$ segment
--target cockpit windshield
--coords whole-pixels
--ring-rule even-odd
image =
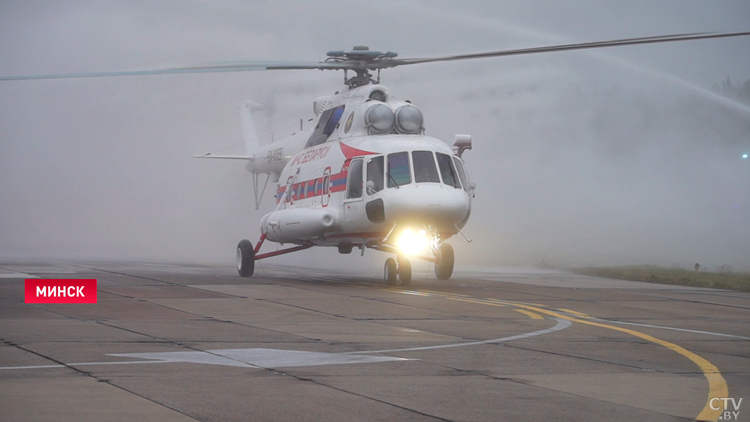
[[[389,188],[402,186],[411,183],[411,177],[408,152],[388,154],[386,179],[388,180],[387,185]]]
[[[384,174],[384,156],[378,156],[369,159],[367,163],[367,191],[369,195],[380,191],[384,188],[383,184]]]
[[[415,179],[416,183],[429,182],[440,183],[440,180],[436,166],[434,157],[432,151],[414,151],[413,156]]]

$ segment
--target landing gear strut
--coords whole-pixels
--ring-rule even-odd
[[[261,236],[257,244],[254,249],[251,242],[245,239],[239,242],[236,252],[236,261],[239,274],[243,277],[250,277],[254,274],[255,261],[302,250],[307,249],[313,246],[312,242],[307,241],[299,245],[285,249],[259,254],[260,249],[266,238],[265,232]]]

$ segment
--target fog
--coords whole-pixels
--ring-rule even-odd
[[[398,98],[411,100],[423,110],[427,134],[451,143],[454,133],[472,133],[475,147],[464,156],[477,189],[472,216],[464,232],[473,242],[453,237],[458,263],[466,265],[532,265],[569,266],[643,264],[688,267],[697,262],[710,269],[729,264],[736,270],[750,270],[750,161],[740,157],[750,151],[750,108],[714,94],[709,88],[729,75],[735,82],[750,79],[750,37],[412,66],[382,71],[382,80]],[[257,123],[261,132],[279,139],[296,129],[300,118],[312,118],[312,100],[342,88],[343,74],[329,71],[278,71],[0,82],[0,258],[116,259],[208,263],[233,263],[235,246],[242,237],[257,241],[260,218],[272,208],[272,194],[255,211],[251,177],[240,161],[196,160],[191,156],[204,153],[243,154],[239,106],[246,99],[267,104]],[[750,4],[743,2],[665,1],[567,2],[476,1],[472,2],[290,2],[223,1],[96,2],[10,1],[0,2],[0,76],[145,69],[244,60],[323,60],[326,52],[365,43],[373,49],[397,51],[401,57],[416,57],[676,33],[750,30]],[[344,257],[331,249],[273,258],[273,263],[323,266],[381,265],[385,255],[373,251]]]

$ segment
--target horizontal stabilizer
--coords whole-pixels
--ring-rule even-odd
[[[203,158],[224,159],[246,160],[251,160],[255,157],[247,156],[233,156],[225,155],[211,155],[210,153],[208,154],[193,156],[193,158]]]

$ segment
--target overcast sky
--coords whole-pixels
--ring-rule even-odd
[[[465,155],[471,176],[478,186],[472,219],[465,230],[473,244],[454,237],[458,263],[520,265],[654,264],[688,266],[698,262],[710,268],[725,265],[748,269],[750,250],[750,161],[740,159],[750,148],[750,109],[718,97],[708,88],[729,76],[735,81],[750,79],[750,37],[451,63],[438,63],[383,71],[383,81],[398,98],[410,99],[424,110],[427,133],[451,143],[454,133],[472,133],[475,147]],[[239,239],[257,240],[259,219],[272,208],[270,194],[260,210],[254,211],[251,178],[241,163],[191,159],[192,155],[208,152],[242,153],[239,105],[246,99],[269,105],[257,123],[262,132],[276,131],[275,140],[289,134],[302,118],[312,118],[312,100],[341,88],[342,74],[317,70],[0,82],[0,256],[21,258],[64,257],[231,262]],[[244,60],[323,60],[326,51],[348,49],[357,44],[398,52],[404,58],[677,33],[750,30],[750,3],[743,1],[495,1],[261,2],[239,1],[5,1],[0,3],[0,76],[145,69]],[[334,265],[349,265],[360,258],[329,251],[303,253],[289,258],[302,265],[320,257]],[[381,265],[385,255],[370,251],[364,261]]]

